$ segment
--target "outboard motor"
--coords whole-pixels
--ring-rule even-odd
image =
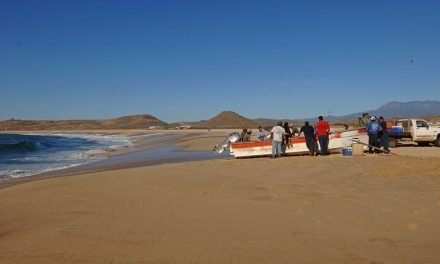
[[[225,149],[229,147],[231,143],[234,143],[240,141],[241,137],[239,133],[235,132],[233,132],[227,136],[223,143],[219,145],[216,145],[213,150],[214,151],[218,153],[222,153]]]

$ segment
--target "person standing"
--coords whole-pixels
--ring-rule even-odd
[[[306,145],[310,152],[310,156],[315,156],[317,150],[315,149],[316,141],[316,137],[314,129],[312,126],[310,126],[308,121],[305,121],[305,125],[302,127],[301,128],[298,135],[299,137],[303,132],[306,140]]]
[[[243,130],[241,136],[241,140],[239,141],[244,142],[249,142],[250,140],[250,134],[248,134],[248,130],[247,128],[243,128]]]
[[[318,139],[321,151],[321,155],[325,156],[328,155],[329,134],[330,130],[330,126],[328,122],[324,121],[323,116],[319,116],[318,118],[318,122],[316,125],[316,132],[318,136]]]
[[[262,126],[259,126],[258,130],[259,128],[259,130],[256,134],[257,140],[260,141],[265,141],[266,137],[266,133],[263,129]]]
[[[277,125],[278,126],[273,127],[271,131],[272,147],[272,158],[281,157],[282,153],[282,145],[283,141],[285,144],[285,130],[282,126],[282,122],[280,120]]]
[[[379,148],[378,141],[378,135],[381,128],[380,124],[379,123],[373,115],[370,119],[372,120],[367,124],[368,135],[369,137],[369,145],[370,145],[369,149],[369,153],[372,154],[376,152],[378,152],[371,147],[371,146]]]
[[[285,122],[283,126],[283,127],[285,131],[285,142],[282,146],[283,155],[285,155],[285,152],[287,148],[291,147],[290,139],[292,136],[291,130],[289,126],[288,122]]]
[[[379,118],[380,128],[381,128],[379,133],[380,135],[380,146],[384,148],[385,151],[389,151],[389,140],[388,135],[387,124],[383,117],[381,115]]]

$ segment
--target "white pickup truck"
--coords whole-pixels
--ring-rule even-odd
[[[393,129],[389,129],[388,132],[390,147],[397,147],[397,142],[401,139],[410,139],[418,144],[418,145],[425,146],[429,145],[431,143],[435,145],[436,147],[440,147],[440,127],[429,125],[425,120],[421,119],[400,119],[395,122],[395,126],[404,128],[402,132],[397,132]]]

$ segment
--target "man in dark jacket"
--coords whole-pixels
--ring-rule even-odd
[[[308,121],[305,121],[305,125],[302,127],[301,128],[298,136],[300,136],[303,132],[306,140],[306,145],[310,152],[310,156],[315,156],[317,151],[318,150],[314,147],[317,145],[316,141],[316,137],[314,129],[312,126],[310,126]]]
[[[386,122],[382,116],[380,116],[379,119],[379,121],[381,128],[379,135],[380,135],[380,141],[379,139],[380,145],[380,146],[384,148],[384,150],[389,151],[389,143],[387,126]]]

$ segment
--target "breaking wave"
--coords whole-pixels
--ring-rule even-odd
[[[38,144],[35,142],[25,140],[17,143],[6,143],[0,144],[0,154],[17,153],[23,153],[35,151],[38,149]]]
[[[63,134],[57,133],[55,134],[0,134],[0,180],[4,179],[28,176],[61,169],[73,167],[103,159],[106,153],[121,148],[132,146],[131,140],[126,136],[91,134]]]

